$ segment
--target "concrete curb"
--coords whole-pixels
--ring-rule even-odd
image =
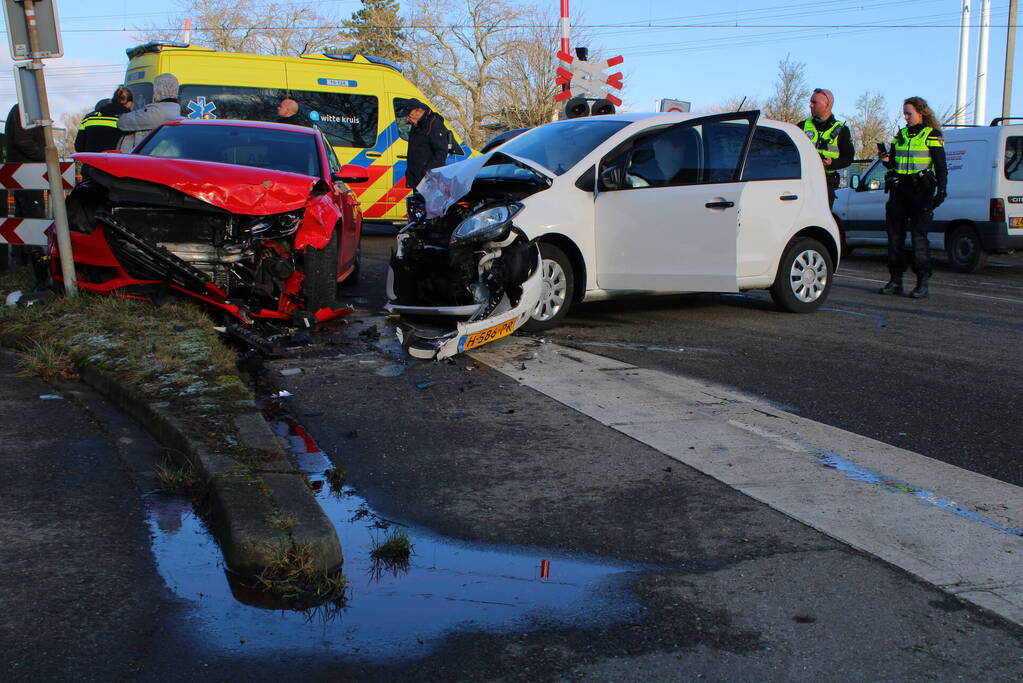
[[[133,388],[119,382],[115,376],[84,361],[77,366],[83,380],[144,426],[163,445],[170,450],[176,461],[186,460],[193,463],[207,487],[210,523],[229,569],[243,576],[256,576],[293,544],[307,546],[316,565],[324,571],[334,571],[342,565],[343,557],[339,539],[332,523],[315,500],[304,479],[289,463],[279,441],[251,400],[241,402],[241,411],[225,428],[233,432],[241,444],[260,455],[260,466],[251,466],[226,455],[208,450],[184,422],[171,412],[167,403],[149,401]],[[6,334],[0,341],[3,345],[18,349],[24,340]]]

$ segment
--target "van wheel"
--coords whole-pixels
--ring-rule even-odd
[[[558,326],[566,316],[571,304],[571,299],[574,288],[574,275],[572,266],[568,258],[562,250],[552,244],[540,243],[541,263],[541,295],[538,303],[527,322],[521,327],[522,331],[530,333],[549,329]]]
[[[946,251],[949,263],[956,271],[970,273],[977,272],[987,264],[987,254],[982,248],[977,232],[971,225],[960,225],[947,236]]]
[[[783,310],[795,313],[807,313],[815,311],[828,297],[831,286],[833,271],[833,264],[830,254],[819,241],[809,237],[795,238],[785,250],[780,262],[774,283],[770,289],[771,298]]]
[[[323,308],[329,308],[334,306],[336,298],[338,251],[338,233],[335,231],[327,245],[321,249],[307,248],[304,255],[304,279],[302,283],[302,293],[306,310],[313,313]]]

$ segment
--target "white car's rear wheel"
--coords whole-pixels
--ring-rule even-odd
[[[775,281],[770,290],[772,298],[779,307],[789,312],[806,313],[814,311],[826,300],[831,288],[833,266],[830,253],[817,240],[807,237],[794,239],[786,249],[781,259]]]

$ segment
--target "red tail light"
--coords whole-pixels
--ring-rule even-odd
[[[989,220],[993,222],[1000,222],[1005,221],[1005,214],[1004,203],[1001,198],[991,198],[990,203]]]

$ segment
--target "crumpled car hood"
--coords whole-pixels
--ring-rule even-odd
[[[260,168],[204,161],[125,154],[93,153],[80,153],[72,156],[77,160],[117,177],[136,179],[165,185],[197,199],[233,213],[245,215],[267,215],[292,211],[304,206],[317,179],[311,176]]]
[[[454,204],[468,193],[474,181],[484,166],[488,166],[495,157],[498,161],[508,161],[534,173],[549,184],[556,177],[554,173],[533,161],[499,151],[494,151],[489,153],[437,168],[430,171],[415,189],[424,197],[427,218],[435,218],[441,216]]]

